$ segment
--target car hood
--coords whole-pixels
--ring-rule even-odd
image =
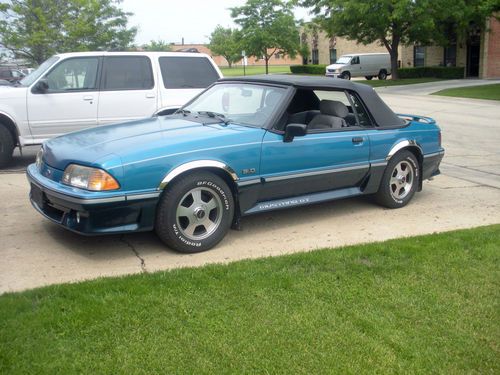
[[[105,126],[72,133],[52,139],[44,143],[44,161],[53,168],[64,170],[68,164],[74,163],[99,167],[109,169],[124,165],[130,165],[173,155],[186,154],[202,149],[207,149],[239,143],[253,142],[262,137],[263,129],[252,128],[233,124],[226,125],[222,123],[203,124],[199,122],[174,116],[155,117],[138,121]]]
[[[345,67],[345,64],[332,64],[325,67],[328,69],[339,69]]]

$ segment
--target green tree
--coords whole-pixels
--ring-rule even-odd
[[[330,36],[341,36],[366,44],[377,42],[386,47],[390,55],[393,80],[398,78],[398,49],[399,45],[420,44],[425,45],[430,43],[447,44],[445,29],[449,31],[451,26],[454,33],[462,33],[473,21],[484,25],[484,20],[491,15],[493,10],[498,6],[498,0],[348,0],[303,0],[297,2],[303,6],[312,8],[312,12],[317,15],[316,20]]]
[[[210,42],[208,46],[211,51],[214,55],[223,56],[228,63],[229,67],[231,66],[242,58],[241,53],[242,50],[241,45],[241,38],[239,30],[229,28],[225,28],[218,24],[217,26],[210,36]]]
[[[128,28],[127,24],[128,18],[131,14],[123,11],[119,6],[121,0],[12,0],[8,3],[0,4],[0,43],[17,55],[22,56],[36,63],[40,63],[52,54],[65,52],[93,50],[122,50],[127,48],[134,39],[137,31],[135,27]]]
[[[242,46],[247,52],[247,54],[265,58],[266,74],[268,73],[268,67],[269,59],[276,53],[285,54],[295,57],[300,47],[300,43],[299,34],[292,11],[292,7],[290,3],[285,3],[280,0],[247,0],[246,5],[239,7],[231,8],[231,15],[237,24],[241,26],[242,40]]]
[[[142,49],[146,51],[164,52],[168,52],[173,50],[170,44],[162,40],[158,40],[158,41],[151,40],[149,44],[142,45]]]

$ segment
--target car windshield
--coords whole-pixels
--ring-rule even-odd
[[[341,64],[347,64],[351,61],[352,57],[348,56],[341,56],[336,62],[336,63]]]
[[[264,85],[241,83],[221,83],[213,86],[202,94],[191,103],[181,109],[186,113],[195,113],[212,117],[216,115],[220,118],[228,122],[232,122],[255,127],[263,127],[268,121],[285,95],[285,89],[279,87]]]
[[[60,58],[56,56],[52,56],[41,64],[37,69],[27,76],[25,77],[21,80],[18,82],[23,86],[29,86],[35,81],[42,75],[46,72],[46,70],[52,66],[52,65]]]

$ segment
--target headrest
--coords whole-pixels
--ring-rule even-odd
[[[349,112],[348,109],[342,102],[329,100],[321,100],[320,105],[320,110],[321,114],[344,118],[347,116]]]
[[[270,107],[272,107],[276,105],[279,101],[282,96],[283,95],[279,92],[275,91],[271,91],[266,95],[265,102],[265,106]]]

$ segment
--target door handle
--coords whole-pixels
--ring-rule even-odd
[[[85,97],[84,95],[83,100],[88,101],[93,100],[93,97],[88,95],[86,96]]]
[[[155,94],[148,93],[144,96],[146,96],[146,98],[155,98]]]
[[[352,139],[352,143],[355,144],[359,144],[363,142],[364,140],[364,138],[362,137],[353,137]]]

